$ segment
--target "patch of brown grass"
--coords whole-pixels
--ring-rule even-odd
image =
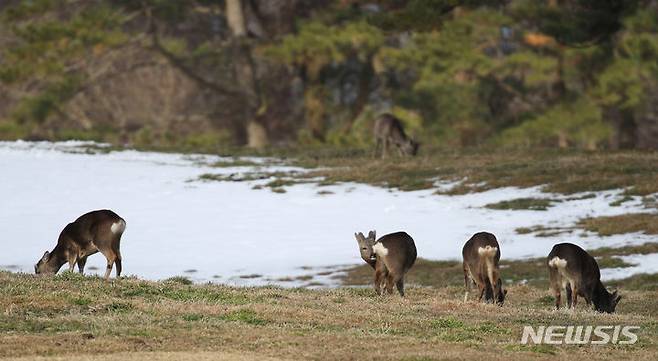
[[[606,216],[582,219],[577,225],[589,231],[596,232],[604,236],[619,234],[638,232],[643,232],[646,234],[658,234],[658,214],[652,213],[632,213],[614,216]]]
[[[596,257],[609,256],[619,256],[635,254],[645,254],[658,253],[658,242],[650,242],[640,245],[634,245],[617,248],[604,247],[589,251],[590,254]]]
[[[106,283],[99,278],[67,274],[55,277],[39,277],[0,272],[0,357],[31,359],[38,356],[58,357],[75,360],[96,359],[107,360],[158,359],[218,359],[235,360],[257,358],[308,360],[374,360],[379,359],[406,360],[461,359],[522,360],[544,355],[531,347],[517,347],[523,325],[568,324],[632,324],[641,326],[640,344],[633,346],[549,346],[550,353],[568,361],[593,357],[614,360],[630,356],[637,360],[652,360],[658,350],[658,331],[652,311],[658,308],[658,301],[650,291],[624,291],[625,298],[614,315],[598,314],[582,308],[576,312],[552,310],[546,290],[528,286],[510,285],[505,308],[473,302],[463,303],[461,287],[408,287],[407,297],[389,296],[379,297],[369,288],[344,288],[324,290],[286,289],[268,287],[239,288],[211,285],[186,285],[174,283],[148,282],[131,278]]]
[[[461,184],[447,193],[460,194],[507,186],[527,187],[543,185],[546,191],[568,194],[590,191],[625,188],[628,195],[646,195],[658,192],[658,166],[658,152],[590,152],[546,150],[526,151],[506,151],[483,149],[452,151],[429,149],[418,157],[410,158],[374,159],[364,152],[346,155],[333,153],[304,154],[294,159],[296,165],[321,169],[310,172],[307,176],[324,176],[328,182],[357,182],[409,190],[433,188],[433,179],[452,180],[464,180]]]
[[[138,352],[124,352],[100,354],[93,354],[50,356],[38,356],[3,358],[1,360],[24,361],[110,361],[114,360],[127,361],[141,361],[145,360],[154,361],[186,361],[190,360],[199,361],[248,361],[252,360],[257,361],[272,361],[283,360],[279,358],[267,357],[251,352],[230,352],[218,351],[212,352],[208,351],[170,352]]]

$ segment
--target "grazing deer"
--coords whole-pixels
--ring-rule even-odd
[[[70,271],[73,271],[76,262],[79,270],[82,275],[86,263],[87,257],[100,251],[107,258],[107,268],[104,278],[108,280],[114,263],[116,266],[116,276],[119,278],[122,268],[120,249],[120,239],[126,227],[126,221],[111,210],[97,210],[85,214],[66,226],[61,232],[56,247],[50,252],[46,251],[35,267],[35,274],[56,274],[63,265],[68,262]]]
[[[479,301],[484,295],[486,302],[495,302],[502,307],[507,291],[503,289],[499,271],[500,247],[495,236],[487,232],[480,232],[473,235],[465,244],[462,251],[465,288],[464,302],[467,301],[471,286],[471,281],[477,285],[479,292]]]
[[[374,133],[376,141],[375,158],[381,150],[381,157],[384,158],[387,156],[389,145],[393,145],[397,147],[398,151],[401,156],[408,155],[414,156],[418,153],[419,143],[410,138],[408,138],[404,131],[402,124],[399,119],[392,115],[387,113],[379,115],[375,120]]]
[[[414,241],[406,232],[398,232],[386,235],[375,241],[376,237],[376,231],[370,231],[367,238],[360,232],[354,233],[360,249],[361,257],[375,270],[374,283],[374,287],[377,294],[383,295],[382,286],[383,284],[387,293],[392,294],[394,284],[402,297],[404,297],[404,276],[414,264],[417,256],[417,252]]]
[[[569,243],[562,243],[554,246],[548,256],[546,261],[549,271],[550,286],[555,296],[555,305],[558,310],[561,302],[561,290],[565,289],[567,301],[567,308],[576,308],[578,295],[584,297],[587,304],[593,303],[596,311],[601,312],[613,313],[622,296],[617,296],[617,291],[610,294],[600,281],[600,272],[599,267],[595,259],[579,246]]]

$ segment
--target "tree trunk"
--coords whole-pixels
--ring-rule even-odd
[[[646,99],[636,112],[635,117],[637,125],[636,136],[637,134],[637,148],[658,150],[658,83],[652,86],[648,86],[645,91]]]
[[[568,148],[569,145],[568,138],[566,131],[562,130],[563,131],[559,131],[557,135],[558,146],[560,149],[564,149]]]
[[[611,142],[611,149],[632,149],[636,147],[637,139],[637,125],[633,116],[629,111],[621,110],[615,107],[610,107],[604,111],[604,117],[614,126],[614,133]]]
[[[227,22],[233,36],[238,37],[246,36],[246,24],[242,4],[242,0],[226,0],[226,12]]]
[[[374,76],[374,70],[371,57],[363,64],[363,65],[359,75],[359,81],[357,98],[352,107],[351,117],[348,120],[343,129],[343,134],[349,134],[352,130],[353,125],[368,103],[368,99],[370,95],[371,82]]]
[[[245,16],[247,12],[256,13],[253,9],[244,10],[252,5],[247,1],[235,0],[226,0],[226,15],[228,24],[233,36],[233,49],[235,66],[236,84],[242,89],[245,94],[242,105],[244,113],[244,126],[246,127],[247,141],[247,146],[254,148],[262,148],[269,144],[267,129],[257,118],[257,112],[261,104],[260,94],[255,66],[249,45],[244,40],[247,35],[247,20]]]

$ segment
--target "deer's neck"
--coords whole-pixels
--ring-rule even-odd
[[[64,247],[59,244],[52,250],[49,262],[52,266],[54,266],[59,270],[67,261],[68,263],[68,250]]]
[[[603,303],[604,299],[608,298],[610,295],[606,288],[605,287],[600,280],[595,284],[595,286],[593,290],[592,300],[596,307],[600,306]]]
[[[368,263],[374,270],[376,267],[376,258],[372,258],[368,259],[363,258],[366,263]]]

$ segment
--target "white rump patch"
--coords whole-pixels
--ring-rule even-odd
[[[111,232],[115,234],[119,234],[124,232],[126,223],[122,220],[116,222],[111,225]]]
[[[384,247],[385,246],[381,243],[375,243],[373,247],[373,251],[380,257],[386,256],[388,253],[388,249]]]
[[[487,245],[486,247],[479,247],[478,250],[478,254],[481,256],[494,256],[498,250],[498,248],[496,247],[492,247]]]
[[[548,264],[550,267],[559,268],[566,268],[567,262],[567,261],[556,256],[550,260]]]

